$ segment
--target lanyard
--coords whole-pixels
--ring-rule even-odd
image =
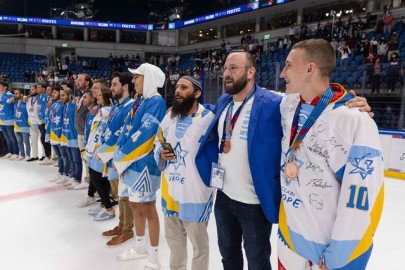
[[[143,98],[144,97],[140,96],[135,100],[134,105],[131,111],[131,119],[133,118],[135,114],[143,100]]]
[[[226,140],[230,140],[232,136],[232,132],[241,111],[243,107],[250,99],[255,93],[256,91],[256,85],[251,92],[248,95],[232,117],[232,112],[234,103],[233,99],[231,99],[230,104],[228,108],[224,123],[222,136],[220,148],[220,153],[222,153],[224,149],[224,144]]]
[[[299,114],[301,103],[297,108],[295,112],[291,133],[296,135],[290,137],[290,146],[287,154],[292,151],[297,149],[300,145],[303,140],[310,129],[321,114],[329,104],[333,98],[334,94],[330,86],[328,86],[327,90],[322,96],[320,100],[315,107],[307,119],[298,133],[297,134]]]

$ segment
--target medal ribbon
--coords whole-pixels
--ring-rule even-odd
[[[143,100],[142,96],[140,96],[135,100],[134,105],[131,111],[131,117],[133,118],[140,105],[142,100]]]
[[[298,125],[299,113],[301,105],[298,106],[296,111],[294,117],[292,128],[292,133],[294,129],[295,134],[289,148],[288,152],[297,149],[305,137],[309,130],[327,106],[328,106],[334,95],[334,94],[330,86],[329,86],[326,91],[322,96],[320,100],[306,120],[299,132],[297,134]]]
[[[223,151],[225,140],[229,140],[232,136],[232,132],[241,111],[243,107],[250,99],[254,94],[256,91],[256,85],[251,92],[248,95],[232,117],[232,114],[234,103],[233,99],[231,99],[230,104],[228,108],[224,123],[223,131],[220,148],[220,153],[224,152]]]

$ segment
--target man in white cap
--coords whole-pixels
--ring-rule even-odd
[[[135,259],[148,256],[149,252],[149,260],[144,269],[149,270],[159,269],[160,265],[158,257],[159,233],[159,220],[155,205],[156,197],[156,192],[160,187],[160,172],[154,159],[153,151],[155,138],[159,125],[165,114],[166,110],[165,101],[158,92],[158,88],[163,86],[165,81],[165,74],[156,66],[146,63],[144,63],[135,70],[129,69],[133,75],[133,81],[137,95],[143,97],[135,102],[121,133],[114,152],[113,164],[120,176],[121,174],[119,193],[120,196],[128,196],[134,219],[136,235],[136,245],[118,256],[118,260],[124,260]],[[146,247],[145,240],[145,216],[147,220],[149,229],[150,246],[149,251]]]

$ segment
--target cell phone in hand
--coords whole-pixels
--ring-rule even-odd
[[[161,145],[163,149],[167,150],[171,153],[175,154],[174,150],[171,145],[170,143],[166,142],[161,142]]]

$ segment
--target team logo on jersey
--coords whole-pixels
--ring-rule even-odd
[[[178,160],[171,161],[168,163],[174,165],[175,170],[177,170],[181,165],[186,166],[185,162],[185,158],[189,153],[189,151],[186,151],[181,148],[181,144],[178,141],[174,149],[177,159]]]
[[[373,160],[369,159],[367,159],[371,154],[369,153],[364,156],[360,158],[349,158],[349,160],[351,164],[354,168],[349,174],[354,174],[359,173],[363,180],[367,177],[367,176],[372,174],[374,170],[374,167],[371,167],[373,163]]]
[[[4,106],[1,104],[0,105],[0,111],[2,111]]]
[[[16,112],[16,117],[19,118],[20,118],[22,113],[19,111]]]

